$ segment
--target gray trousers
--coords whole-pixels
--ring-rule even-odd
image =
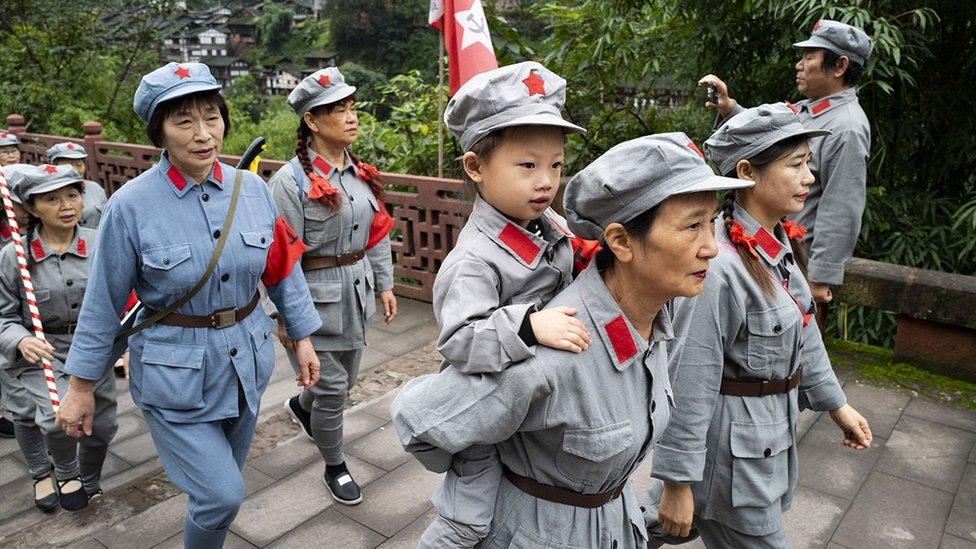
[[[705,546],[710,549],[784,549],[788,547],[787,539],[782,526],[775,532],[762,536],[755,536],[742,533],[716,521],[703,519],[695,515],[694,524],[698,531]]]
[[[92,435],[76,439],[67,435],[55,425],[54,418],[42,367],[26,368],[16,376],[17,383],[27,391],[34,403],[35,423],[43,433],[47,449],[54,463],[55,477],[60,480],[72,479],[80,475],[86,491],[90,494],[96,492],[99,488],[102,467],[106,457],[109,443],[117,432],[115,379],[113,369],[109,368],[94,385],[95,410],[92,427]],[[55,375],[60,395],[67,394],[69,375],[56,370]]]
[[[302,409],[310,413],[313,438],[327,465],[339,465],[345,461],[342,450],[343,434],[343,414],[349,391],[356,384],[363,349],[335,351],[316,350],[320,363],[320,378],[316,385],[302,391],[299,397],[299,403]],[[300,370],[294,356],[288,353],[289,361],[297,374]]]
[[[7,369],[0,368],[0,386],[3,392],[3,400],[5,409],[9,413],[14,424],[15,437],[25,459],[30,476],[35,480],[39,480],[51,474],[52,468],[48,456],[43,431],[35,424],[35,404],[29,393]]]
[[[497,495],[502,476],[502,467],[496,447],[492,445],[475,445],[455,455],[440,487],[433,497],[432,502],[439,513],[424,532],[418,545],[418,549],[435,549],[449,547],[473,547],[490,533]]]

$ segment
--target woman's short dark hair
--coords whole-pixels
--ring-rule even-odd
[[[198,107],[216,107],[219,111],[224,124],[223,136],[225,139],[231,129],[231,123],[226,102],[218,90],[211,90],[190,94],[169,100],[159,104],[154,111],[147,126],[147,136],[154,145],[162,148],[164,144],[163,126],[166,119],[174,113],[187,110],[192,110]]]
[[[650,231],[659,212],[661,204],[658,204],[645,212],[622,224],[626,231],[643,243],[645,238]],[[595,257],[597,267],[600,272],[606,271],[614,262],[616,258],[612,251],[604,244]]]
[[[848,66],[842,76],[844,85],[848,87],[856,85],[859,81],[865,69],[864,65],[856,62],[848,57],[849,61]],[[823,55],[821,67],[824,72],[835,70],[839,66],[841,55],[827,49],[823,49]]]

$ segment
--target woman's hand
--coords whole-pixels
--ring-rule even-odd
[[[397,307],[397,301],[395,295],[392,290],[388,290],[379,292],[379,297],[383,307],[386,324],[391,324],[396,317],[398,312]]]
[[[832,301],[832,292],[829,286],[830,285],[811,282],[809,284],[812,296],[817,303],[828,303]]]
[[[300,340],[294,341],[296,360],[300,367],[300,372],[295,379],[299,387],[306,388],[310,387],[316,384],[319,379],[320,363],[312,345],[310,337],[307,337]]]
[[[848,404],[845,404],[837,409],[829,412],[830,417],[834,422],[844,433],[844,439],[842,443],[846,446],[858,450],[871,447],[873,437],[867,420],[852,407]]]
[[[93,382],[71,376],[69,382],[69,389],[67,394],[63,396],[60,406],[55,418],[56,425],[69,436],[73,437],[88,436],[92,435],[92,424],[95,407],[93,391]]]
[[[584,323],[572,317],[576,314],[576,309],[568,307],[556,307],[532,313],[529,317],[531,327],[538,343],[547,347],[579,353],[588,348],[591,341]]]
[[[708,84],[715,86],[718,98],[717,104],[707,100],[704,106],[715,108],[723,118],[728,117],[737,104],[735,100],[729,97],[727,85],[715,75],[709,74],[698,80],[698,85],[701,86]]]
[[[41,362],[42,358],[52,361],[54,360],[53,354],[54,349],[49,341],[30,336],[26,336],[18,342],[17,347],[24,359],[30,363],[37,364]]]
[[[282,345],[289,354],[295,354],[296,350],[295,341],[289,338],[285,329],[284,321],[279,315],[277,322],[277,336]]]
[[[658,520],[662,529],[670,535],[683,538],[690,535],[693,520],[694,500],[691,487],[687,485],[674,484],[665,482],[661,497],[658,512]]]

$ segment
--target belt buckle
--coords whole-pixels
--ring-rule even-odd
[[[214,312],[211,316],[211,327],[218,329],[223,329],[232,326],[237,323],[236,316],[236,308],[232,307],[221,309]]]

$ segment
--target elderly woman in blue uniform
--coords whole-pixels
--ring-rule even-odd
[[[716,229],[719,253],[710,270],[702,294],[693,300],[676,300],[674,315],[692,327],[673,365],[676,410],[653,455],[652,476],[662,481],[658,519],[663,530],[675,536],[687,536],[693,523],[708,548],[782,548],[788,546],[781,519],[793,500],[797,478],[796,423],[800,409],[824,410],[842,431],[844,445],[859,450],[870,446],[872,438],[867,421],[849,404],[833,371],[814,317],[814,299],[805,275],[804,230],[783,217],[801,210],[815,179],[809,168],[809,139],[830,134],[826,130],[803,127],[792,105],[782,103],[747,109],[731,118],[705,142],[705,151],[723,174],[756,183],[753,187],[727,193]],[[648,508],[654,515],[654,492]]]
[[[53,146],[46,151],[47,162],[56,165],[70,165],[84,181],[84,208],[80,226],[96,230],[107,199],[104,189],[96,182],[85,179],[87,167],[86,159],[88,155],[82,146],[71,142],[63,142]]]
[[[341,504],[353,505],[361,501],[361,491],[345,464],[342,448],[344,408],[348,393],[356,381],[364,347],[366,329],[376,308],[374,292],[379,294],[386,322],[391,323],[396,315],[396,299],[393,293],[393,269],[388,232],[390,225],[375,222],[381,217],[391,222],[382,203],[383,189],[376,169],[358,161],[347,148],[357,139],[358,125],[354,95],[356,88],[347,84],[338,69],[330,67],[307,76],[288,97],[288,103],[300,117],[295,156],[270,179],[269,186],[280,213],[305,241],[309,248],[302,261],[315,307],[322,319],[322,327],[311,336],[321,364],[321,376],[318,383],[286,401],[284,408],[316,444],[325,461],[324,481],[333,498]],[[290,347],[288,337],[283,337],[284,346]]]
[[[663,431],[671,415],[672,398],[668,375],[668,342],[675,338],[667,302],[677,296],[692,297],[701,291],[710,259],[717,254],[712,224],[717,205],[714,191],[751,186],[750,182],[716,176],[684,133],[647,136],[616,145],[575,176],[566,187],[565,208],[570,229],[580,237],[601,241],[603,247],[589,267],[545,307],[577,307],[577,317],[592,335],[590,347],[579,354],[538,346],[535,355],[496,374],[466,375],[453,368],[410,381],[399,393],[391,409],[400,442],[430,469],[445,470],[452,455],[474,444],[496,444],[503,469],[490,531],[480,547],[529,547],[644,548],[648,541],[643,514],[626,482]]]
[[[27,301],[13,245],[7,245],[0,254],[0,351],[7,366],[6,373],[14,378],[18,389],[27,393],[28,401],[19,415],[34,414],[32,424],[40,427],[44,435],[43,442],[31,437],[19,442],[35,481],[35,496],[45,493],[52,471],[47,459],[48,452],[53,460],[53,471],[61,506],[68,510],[77,510],[87,506],[89,499],[101,493],[99,482],[109,443],[117,430],[115,384],[113,375],[104,375],[93,384],[95,407],[91,434],[76,441],[56,426],[41,361],[44,357],[51,362],[60,394],[68,389],[68,377],[63,365],[68,352],[89,276],[90,258],[95,248],[95,232],[78,226],[83,210],[83,180],[71,167],[44,166],[27,169],[17,187],[18,196],[30,214],[23,238],[39,313],[44,325],[46,340],[34,337],[31,311]],[[45,498],[35,498],[38,506],[46,510]]]
[[[92,384],[112,366],[107,361],[119,328],[119,316],[133,288],[147,308],[137,318],[137,323],[157,313],[166,313],[158,322],[130,337],[130,390],[134,401],[142,410],[162,464],[171,480],[189,495],[182,541],[189,548],[220,547],[244,497],[241,472],[255,427],[261,396],[274,369],[273,324],[262,310],[255,310],[260,281],[281,313],[287,333],[295,342],[300,387],[315,384],[318,364],[308,336],[321,325],[299,265],[294,261],[304,246],[279,216],[265,184],[254,174],[218,162],[218,154],[230,120],[218,85],[205,64],[171,63],[144,76],[134,98],[134,111],[146,124],[150,140],[165,149],[159,162],[113,194],[101,218],[99,243],[75,335],[65,368],[72,377],[59,414],[59,423],[71,436],[90,432],[94,403]],[[204,277],[219,245],[224,247],[209,278]],[[170,306],[190,294],[190,301],[167,313]],[[235,214],[227,217],[236,200]]]

